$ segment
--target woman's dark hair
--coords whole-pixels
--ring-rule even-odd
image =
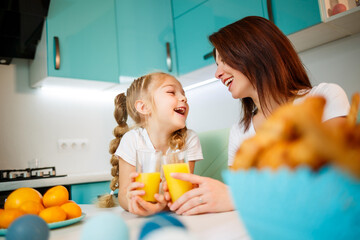
[[[269,110],[269,100],[273,99],[276,103],[281,104],[286,102],[297,95],[298,90],[305,89],[309,89],[312,87],[305,69],[300,59],[288,38],[280,31],[278,27],[268,20],[264,18],[256,16],[249,16],[224,27],[208,37],[214,48],[214,58],[216,50],[226,64],[235,69],[243,73],[257,91],[259,98],[261,108]],[[256,106],[251,98],[241,98],[243,113],[241,123],[244,124],[244,132],[248,129]]]

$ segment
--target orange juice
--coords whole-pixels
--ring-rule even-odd
[[[170,173],[174,172],[183,173],[190,173],[190,171],[188,163],[176,163],[174,164],[169,164],[163,165],[163,169],[164,173],[167,183],[172,201],[173,202],[174,202],[181,196],[186,192],[192,189],[192,183],[174,178],[170,176]]]
[[[145,186],[144,187],[139,189],[139,190],[143,190],[145,191],[145,195],[141,196],[145,201],[151,202],[155,202],[157,201],[154,196],[155,194],[159,192],[160,177],[160,173],[158,172],[154,172],[152,173],[140,173],[138,177],[136,177],[136,182],[140,182],[145,184]]]

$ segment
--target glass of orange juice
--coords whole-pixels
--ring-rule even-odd
[[[174,178],[169,175],[174,172],[183,173],[190,173],[190,170],[186,155],[186,151],[179,151],[175,152],[167,153],[163,158],[162,166],[165,178],[167,182],[168,188],[173,203],[181,196],[186,192],[192,189],[192,183]]]
[[[145,195],[141,196],[145,201],[151,202],[155,202],[157,201],[154,196],[157,193],[159,193],[160,176],[161,168],[161,163],[162,153],[161,151],[142,149],[136,149],[136,170],[139,174],[135,181],[138,182],[144,183],[144,187],[138,190],[145,190]]]

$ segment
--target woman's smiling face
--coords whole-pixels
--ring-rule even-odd
[[[215,73],[215,77],[221,80],[222,82],[228,89],[231,93],[233,98],[236,99],[250,97],[252,98],[256,96],[256,91],[254,87],[252,85],[247,77],[241,72],[231,67],[224,62],[219,54],[216,49],[216,58],[217,70]]]

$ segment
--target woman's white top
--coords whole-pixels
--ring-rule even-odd
[[[319,95],[325,97],[326,103],[322,120],[323,122],[336,117],[346,116],[349,112],[350,106],[347,95],[343,89],[339,85],[331,83],[322,83],[317,86],[315,86],[310,90],[300,91],[299,93],[300,95],[308,91],[308,94],[299,97],[294,100],[293,104],[301,103],[305,99],[312,96]],[[248,139],[256,134],[252,120],[248,130],[244,132],[244,128],[242,124],[238,123],[234,124],[230,131],[228,151],[228,164],[230,167],[233,163],[235,155],[238,149],[244,140]]]
[[[136,165],[136,149],[144,149],[155,150],[155,149],[145,128],[135,128],[125,133],[121,140],[119,145],[115,153],[118,156],[128,163],[134,166]],[[188,129],[187,132],[187,136],[184,149],[188,152],[186,152],[188,161],[193,161],[202,160],[203,156],[199,138],[196,133],[192,130]],[[170,147],[167,152],[171,151]]]

